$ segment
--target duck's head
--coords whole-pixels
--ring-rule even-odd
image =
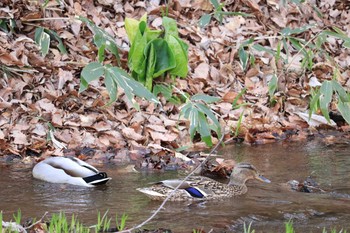
[[[231,174],[230,179],[229,185],[244,185],[247,180],[254,179],[261,181],[261,182],[270,183],[270,180],[269,180],[260,174],[254,166],[248,163],[238,163],[234,168]]]

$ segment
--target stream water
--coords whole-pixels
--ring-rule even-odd
[[[243,222],[252,223],[252,227],[258,232],[284,232],[284,223],[292,218],[296,232],[322,232],[324,226],[328,231],[332,228],[343,229],[350,229],[350,158],[348,145],[334,145],[328,147],[321,143],[313,141],[305,143],[279,143],[257,146],[234,145],[223,148],[219,153],[224,158],[250,162],[256,166],[261,173],[273,182],[269,184],[264,184],[257,181],[249,181],[247,194],[226,200],[201,202],[189,204],[184,202],[168,203],[150,224],[146,225],[147,229],[163,228],[170,229],[174,232],[191,232],[195,228],[200,228],[208,232],[213,228],[213,232],[243,232]],[[74,213],[85,224],[93,224],[97,222],[97,211],[104,212],[109,210],[109,216],[114,218],[115,214],[127,213],[128,217],[127,226],[131,227],[141,222],[150,216],[158,206],[160,202],[150,200],[136,189],[158,180],[181,177],[175,172],[143,173],[125,173],[121,167],[104,167],[103,169],[113,178],[106,186],[94,188],[86,188],[60,184],[52,184],[33,179],[29,168],[24,169],[13,166],[0,166],[0,212],[2,209],[4,221],[10,220],[20,207],[24,219],[31,217],[40,218],[45,212],[54,213],[64,210],[67,215]],[[311,175],[321,188],[330,192],[325,194],[292,192],[284,183],[293,179],[301,181]]]

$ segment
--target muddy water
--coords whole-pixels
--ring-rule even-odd
[[[248,194],[222,201],[217,201],[194,203],[168,203],[155,220],[145,227],[153,229],[161,227],[171,229],[175,232],[191,232],[195,228],[202,228],[208,233],[212,228],[214,232],[242,232],[244,222],[253,222],[253,228],[260,232],[284,232],[283,223],[292,218],[297,232],[322,232],[323,227],[342,229],[350,229],[350,162],[349,147],[344,145],[327,147],[320,143],[314,142],[306,143],[282,143],[252,147],[239,145],[229,146],[222,149],[219,154],[226,158],[251,162],[273,183],[265,184],[254,181],[248,183]],[[67,214],[75,213],[86,224],[96,223],[97,210],[104,212],[108,209],[111,217],[117,214],[127,213],[129,217],[127,225],[130,227],[141,222],[151,214],[161,203],[149,200],[135,189],[151,182],[164,179],[180,177],[181,175],[173,172],[159,173],[127,173],[121,168],[110,167],[104,168],[113,179],[105,187],[91,188],[84,188],[67,185],[51,184],[36,180],[31,177],[31,170],[27,169],[2,166],[0,170],[0,208],[3,212],[5,220],[9,220],[13,214],[20,208],[24,219],[30,217],[40,217],[46,211],[53,213],[64,210]],[[291,192],[284,184],[290,179],[303,180],[310,175],[326,190],[332,194],[314,194]]]

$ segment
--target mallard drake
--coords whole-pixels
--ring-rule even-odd
[[[223,184],[207,177],[199,176],[191,176],[180,186],[170,198],[169,200],[174,201],[197,200],[222,199],[244,194],[247,192],[246,180],[255,179],[267,183],[271,181],[261,175],[260,175],[254,166],[248,163],[239,163],[234,168],[230,176],[230,180],[228,184]],[[152,185],[154,186],[136,189],[145,194],[153,200],[164,200],[183,180],[163,180]]]
[[[34,166],[32,173],[34,178],[42,180],[53,183],[64,183],[83,186],[92,187],[96,185],[104,184],[111,179],[107,175],[105,172],[99,172],[96,168],[81,160],[77,158],[71,157],[50,157],[40,162]]]

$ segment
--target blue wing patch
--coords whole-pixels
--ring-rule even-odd
[[[197,189],[193,187],[190,187],[185,189],[192,197],[199,198],[203,198],[205,197],[202,192],[201,192]]]

